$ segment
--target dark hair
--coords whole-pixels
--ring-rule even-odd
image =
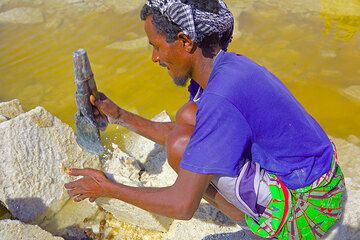
[[[175,41],[178,33],[182,31],[180,27],[176,24],[170,21],[169,21],[167,17],[161,14],[158,8],[152,8],[145,4],[142,9],[140,15],[141,20],[145,21],[148,16],[153,15],[153,22],[158,33],[166,37],[167,42],[171,43]],[[226,51],[228,46],[231,41],[232,37],[232,29],[223,34],[215,33],[208,36],[204,36],[199,42],[196,38],[194,41],[197,42],[198,46],[204,50],[208,52],[209,51],[212,53],[214,49],[219,45],[222,49]],[[217,13],[219,11],[220,7],[218,0],[180,0],[185,4],[190,5],[200,10],[213,13]]]

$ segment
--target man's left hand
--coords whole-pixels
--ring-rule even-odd
[[[83,178],[77,180],[72,182],[70,182],[64,185],[67,190],[69,195],[77,202],[81,201],[89,197],[90,202],[94,201],[99,197],[107,197],[109,194],[109,187],[112,183],[105,175],[102,171],[97,170],[88,168],[80,169],[73,168],[66,171],[71,176],[83,176]]]

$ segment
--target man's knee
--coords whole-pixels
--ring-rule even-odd
[[[179,125],[192,125],[194,126],[196,122],[196,116],[197,106],[194,102],[188,101],[190,102],[185,103],[178,111],[176,115],[175,122]]]
[[[168,160],[171,167],[177,172],[178,172],[180,161],[188,143],[192,134],[194,130],[194,126],[188,125],[176,125],[175,127],[170,134],[166,142],[166,147]]]

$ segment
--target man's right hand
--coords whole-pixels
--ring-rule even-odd
[[[90,97],[90,102],[94,107],[93,106],[93,111],[96,122],[106,126],[101,126],[102,130],[106,129],[107,123],[117,123],[119,119],[118,119],[120,115],[120,107],[119,107],[113,102],[104,94],[100,92],[98,92],[98,99],[96,99],[92,94]]]
[[[117,124],[141,135],[147,138],[160,144],[164,144],[170,132],[174,126],[174,122],[158,122],[146,119],[138,115],[125,110],[119,107],[102,93],[98,91],[98,97],[90,96],[90,102],[93,106],[93,113],[99,129],[103,131],[108,123]],[[99,126],[105,121],[104,127]]]

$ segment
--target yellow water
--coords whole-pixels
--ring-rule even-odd
[[[85,48],[88,53],[99,89],[105,93],[123,108],[136,112],[145,117],[152,117],[165,108],[172,116],[187,98],[187,92],[185,88],[176,87],[166,72],[150,61],[151,48],[147,46],[142,23],[139,18],[140,7],[122,15],[110,9],[104,12],[89,11],[76,14],[71,13],[70,8],[54,6],[45,3],[37,6],[46,14],[44,23],[27,25],[4,23],[0,23],[0,102],[16,98],[20,99],[25,109],[28,110],[38,105],[43,106],[69,125],[74,126],[73,116],[75,111],[72,52],[79,48]],[[360,85],[360,36],[359,32],[360,20],[360,1],[324,0],[313,2],[320,6],[319,10],[287,7],[267,3],[266,1],[227,1],[236,18],[236,33],[230,49],[248,56],[274,72],[289,88],[331,136],[346,137],[351,134],[360,137],[360,101],[344,95],[341,90],[352,85]],[[140,47],[127,49],[112,49],[106,47],[114,42],[134,40],[139,39]],[[113,127],[103,135],[111,141],[120,141],[119,130]],[[30,1],[25,5],[13,0],[1,10],[5,10],[20,6],[32,6]]]

